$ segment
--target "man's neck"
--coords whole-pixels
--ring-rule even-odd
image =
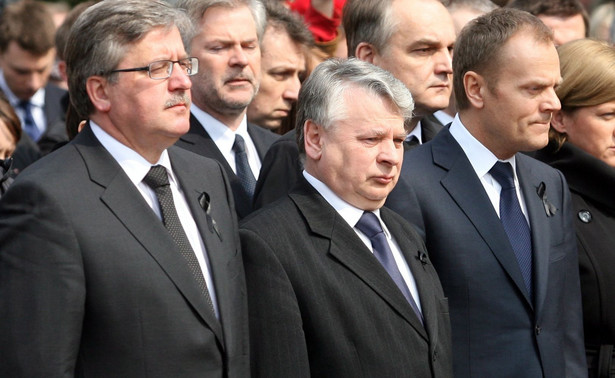
[[[247,108],[232,113],[228,112],[220,112],[215,110],[208,106],[204,106],[201,104],[194,104],[205,112],[234,131],[236,131],[240,125],[246,114]]]

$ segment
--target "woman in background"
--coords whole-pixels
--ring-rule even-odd
[[[567,43],[558,48],[563,83],[555,90],[563,107],[552,115],[549,146],[537,153],[536,157],[563,172],[570,186],[575,217],[574,221],[578,244],[584,318],[585,342],[590,377],[615,377],[615,363],[613,359],[613,346],[615,342],[615,301],[612,296],[615,291],[615,48],[605,43],[587,39]]]
[[[5,193],[12,181],[12,155],[21,136],[21,124],[19,119],[12,107],[4,95],[0,91],[0,198]]]

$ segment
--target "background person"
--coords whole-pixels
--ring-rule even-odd
[[[572,195],[572,205],[579,257],[585,342],[590,377],[615,377],[615,363],[613,359],[613,345],[615,341],[615,307],[610,295],[615,287],[615,276],[612,270],[615,265],[615,255],[612,250],[615,243],[615,200],[613,196],[615,189],[615,82],[615,48],[606,43],[590,40],[577,40],[558,47],[563,81],[556,91],[563,108],[554,113],[551,123],[550,144],[536,154],[537,158],[560,170],[567,179]]]

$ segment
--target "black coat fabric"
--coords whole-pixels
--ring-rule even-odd
[[[602,345],[615,345],[615,302],[613,298],[615,285],[615,169],[570,143],[565,143],[559,151],[555,152],[552,145],[537,153],[536,157],[561,171],[567,179],[572,196],[575,231],[577,236],[584,319],[585,340],[590,364],[590,376],[597,376],[594,371],[597,367],[596,352]]]

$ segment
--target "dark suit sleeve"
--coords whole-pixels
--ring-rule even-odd
[[[273,144],[265,156],[262,165],[256,186],[254,198],[254,208],[258,209],[287,195],[294,186],[302,170],[302,164],[300,163],[299,154],[296,142],[294,140],[282,138]]]
[[[566,224],[563,232],[566,232],[565,239],[565,244],[570,246],[571,252],[574,256],[568,259],[569,263],[566,267],[566,287],[564,293],[569,302],[567,310],[564,314],[565,344],[564,350],[566,365],[566,377],[582,377],[587,375],[587,366],[584,347],[584,341],[582,311],[582,305],[579,272],[577,251],[576,246],[576,235],[574,231],[572,205],[570,193],[564,176],[559,172],[558,173],[562,182],[563,194],[563,218]]]
[[[50,377],[73,376],[79,347],[85,300],[85,280],[78,244],[69,220],[63,212],[62,207],[41,188],[17,181],[0,203],[0,320],[0,338],[2,345],[0,364],[0,377]]]
[[[250,335],[251,366],[253,377],[310,377],[308,356],[300,309],[291,283],[280,261],[263,239],[251,230],[241,229],[240,233],[248,291],[248,300]]]

